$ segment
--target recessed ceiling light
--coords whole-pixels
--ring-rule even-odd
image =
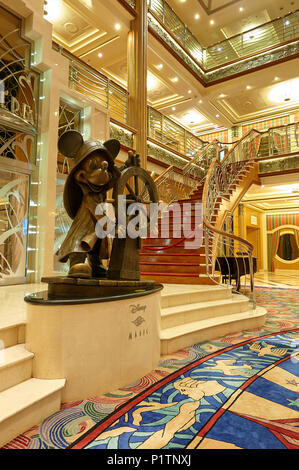
[[[248,85],[246,87],[247,91],[248,90],[252,89],[252,86]]]
[[[178,77],[175,77],[171,79],[171,81],[176,82],[178,82]]]
[[[216,118],[219,118],[221,116],[218,114],[217,113]]]
[[[190,110],[190,111],[183,115],[182,119],[184,123],[188,125],[193,124],[198,124],[204,120],[204,117],[199,113],[195,110]]]
[[[200,98],[199,103],[201,104],[203,102]]]
[[[116,23],[118,24],[115,24],[115,28],[116,30],[120,30],[121,27],[120,24]]]
[[[213,25],[215,24],[215,21],[214,20],[210,20],[210,24]]]
[[[176,109],[176,107],[172,107],[172,110],[175,111]]]
[[[155,76],[149,72],[148,71],[147,78],[147,90],[150,91],[154,90],[158,85],[158,82]]]
[[[241,6],[239,9],[240,12],[243,12],[244,10],[243,6],[242,8]]]
[[[224,97],[228,96],[223,93],[222,92],[219,96],[219,98],[226,98]]]
[[[195,18],[197,21],[200,17],[200,16],[197,12],[197,14],[195,14]]]
[[[101,58],[103,57],[103,55],[100,51],[100,53],[98,53],[98,57]]]
[[[274,80],[277,81],[279,80],[279,77],[275,77]]]
[[[192,92],[192,90],[188,90],[188,94],[191,94]]]
[[[273,86],[268,96],[268,97],[272,102],[279,103],[287,102],[292,100],[299,101],[299,78],[289,80],[285,82],[281,82]]]
[[[47,3],[45,7],[45,16],[47,20],[51,21],[55,21],[59,19],[61,17],[62,13],[62,4],[61,0],[51,0],[53,1]]]
[[[161,63],[157,65],[156,68],[160,70],[163,68],[163,64]]]

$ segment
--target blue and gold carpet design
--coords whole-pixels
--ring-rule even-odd
[[[257,302],[267,309],[266,323],[262,329],[247,330],[211,341],[200,343],[167,356],[162,357],[157,368],[135,383],[98,397],[92,397],[73,403],[65,403],[61,410],[7,444],[5,449],[64,449],[68,448],[119,449],[155,448],[159,449],[226,448],[266,449],[299,448],[299,394],[298,363],[299,341],[298,335],[299,323],[299,289],[257,288]]]
[[[237,346],[232,346],[189,365],[157,383],[122,407],[109,418],[97,425],[83,437],[73,444],[72,448],[103,449],[188,449],[221,447],[259,449],[299,448],[299,379],[298,375],[299,355],[299,330],[294,330],[287,333],[272,335],[249,341]]]

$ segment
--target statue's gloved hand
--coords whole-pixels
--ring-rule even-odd
[[[140,160],[140,156],[139,154],[135,154],[131,151],[129,152],[128,153],[128,159],[126,160],[125,165],[127,167],[131,167],[135,166],[140,167],[141,165]]]

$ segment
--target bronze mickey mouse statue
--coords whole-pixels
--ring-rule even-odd
[[[119,140],[111,139],[103,143],[97,140],[84,142],[82,135],[78,131],[70,130],[61,135],[57,146],[61,154],[74,160],[74,165],[66,181],[64,189],[64,206],[68,214],[73,221],[65,239],[57,253],[59,261],[63,263],[70,261],[70,268],[67,277],[82,278],[101,278],[106,277],[106,270],[102,264],[101,260],[108,259],[108,251],[107,238],[99,239],[94,231],[98,219],[95,214],[97,205],[105,201],[108,190],[112,188],[119,177],[123,168],[136,164],[136,159],[131,154],[124,166],[120,168],[116,167],[114,161],[120,150]],[[85,262],[87,257],[89,263]]]

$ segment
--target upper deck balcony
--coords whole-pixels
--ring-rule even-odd
[[[297,56],[299,51],[299,11],[297,11],[221,41],[208,47],[203,47],[165,0],[148,0],[149,11],[148,15],[150,32],[160,40],[184,65],[206,85],[230,78],[238,74],[243,74],[266,65],[270,65]]]

